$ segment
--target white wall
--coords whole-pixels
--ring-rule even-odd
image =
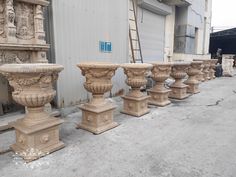
[[[58,85],[58,106],[63,107],[78,104],[79,102],[88,98],[88,94],[83,86],[84,79],[81,75],[80,71],[75,65],[83,61],[107,61],[115,63],[123,63],[128,62],[128,4],[127,0],[101,0],[97,1],[91,0],[56,0],[52,2],[53,10],[54,31],[55,45],[56,63],[61,64],[65,67],[64,71],[60,74]],[[121,89],[126,87],[125,82],[125,77],[121,68],[116,74],[116,75],[113,79],[114,86],[112,92],[114,93]],[[112,41],[113,49],[112,53],[101,53],[99,50],[99,40],[106,41]]]

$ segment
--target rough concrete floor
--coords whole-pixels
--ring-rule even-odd
[[[116,177],[236,177],[236,77],[232,78],[222,78],[202,84],[201,87],[202,92],[189,98],[184,101],[176,102],[165,108],[151,108],[151,113],[140,118],[136,118],[121,114],[117,111],[114,119],[121,125],[114,129],[100,135],[94,135],[85,131],[75,129],[76,123],[80,121],[81,113],[77,112],[66,117],[61,130],[61,139],[66,144],[65,148],[29,164],[24,164],[22,160],[16,158],[12,152],[0,155],[0,176],[3,177]],[[14,142],[14,132],[13,131],[0,134],[0,143],[10,144]],[[117,104],[122,105],[121,100],[117,98]]]

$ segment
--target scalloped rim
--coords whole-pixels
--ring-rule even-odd
[[[123,68],[146,68],[150,69],[154,66],[152,64],[146,63],[126,63],[119,65]]]
[[[114,68],[118,68],[120,66],[119,64],[115,64],[107,62],[85,62],[77,64],[77,67],[81,68],[79,67],[94,68],[112,68],[110,67]]]
[[[65,68],[61,65],[57,64],[39,63],[29,63],[27,64],[5,64],[1,66],[0,67],[0,72],[13,73],[36,73],[52,71],[57,71],[59,72],[63,70]]]

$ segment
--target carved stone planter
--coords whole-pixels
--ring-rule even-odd
[[[210,70],[210,75],[209,73],[210,77],[211,80],[216,78],[215,75],[215,71],[216,65],[218,61],[218,59],[211,59]]]
[[[199,73],[198,74],[197,76],[196,74],[196,79],[200,82],[204,82],[205,81],[204,76],[203,70],[204,66],[202,61],[200,62],[202,62]],[[193,61],[195,61],[194,59]]]
[[[108,100],[104,98],[104,94],[112,89],[112,82],[111,80],[115,73],[119,65],[110,63],[90,63],[82,63],[77,65],[82,71],[82,75],[86,77],[86,81],[84,84],[84,86],[87,91],[92,93],[92,98],[89,103],[85,104],[79,107],[82,111],[82,121],[77,127],[91,132],[95,134],[99,134],[104,132],[117,126],[119,124],[113,121],[113,113],[116,107],[115,105]]]
[[[170,75],[175,79],[175,83],[173,83],[170,87],[172,91],[170,93],[169,98],[177,99],[181,100],[186,98],[190,95],[188,93],[187,95],[187,90],[188,86],[183,83],[182,80],[183,79],[187,76],[187,73],[186,73],[191,63],[192,62],[175,62],[172,67],[172,71]]]
[[[58,77],[58,73],[63,70],[63,66],[54,64],[8,64],[0,66],[0,71],[8,80],[10,85],[14,88],[14,92],[12,94],[13,98],[17,103],[27,107],[28,111],[23,119],[21,119],[11,125],[15,128],[16,134],[16,143],[10,147],[28,162],[36,159],[40,157],[64,147],[64,145],[59,139],[59,125],[62,124],[63,120],[52,117],[44,111],[44,105],[52,101],[56,93],[52,86],[56,81]]]
[[[210,80],[210,73],[211,59],[194,59],[194,61],[202,61],[203,63],[203,71],[202,72],[204,73],[203,78],[204,78],[203,82],[206,81]]]
[[[152,74],[152,78],[155,82],[156,80],[156,84],[152,89],[148,90],[149,95],[151,96],[148,102],[149,104],[159,106],[165,106],[171,103],[168,98],[169,94],[171,90],[165,88],[164,84],[165,80],[169,78],[171,72],[171,68],[172,64],[170,63],[166,63],[162,62],[158,63],[159,62],[155,62],[151,63],[153,65]]]
[[[204,62],[200,61],[193,61],[190,66],[188,70],[187,69],[187,73],[189,77],[184,83],[189,86],[187,89],[187,93],[195,94],[200,92],[199,87],[199,83],[200,83],[197,78],[197,76],[201,71],[202,63]]]
[[[122,113],[128,114],[134,116],[139,117],[145,114],[149,113],[148,104],[148,100],[150,97],[143,94],[140,90],[141,87],[146,85],[147,81],[145,77],[148,71],[152,68],[151,64],[132,63],[129,63],[121,65],[124,70],[124,72],[127,76],[126,83],[129,87],[130,85],[132,89],[126,96],[122,96],[122,97],[124,101]]]

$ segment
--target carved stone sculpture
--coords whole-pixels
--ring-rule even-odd
[[[209,73],[210,77],[211,80],[216,78],[215,75],[215,71],[216,65],[218,61],[218,59],[211,59],[210,70],[210,75]]]
[[[233,68],[234,58],[233,60],[233,55],[223,55],[222,64],[223,72],[223,76],[230,77],[232,77],[234,73]]]
[[[188,93],[187,95],[187,90],[188,86],[182,82],[182,78],[183,80],[187,75],[187,73],[186,73],[191,63],[192,62],[175,62],[172,67],[172,71],[170,75],[175,79],[175,81],[170,87],[172,91],[170,93],[169,98],[177,99],[181,100],[186,98],[190,95]]]
[[[24,63],[48,63],[46,52],[47,52],[50,46],[46,43],[44,27],[44,18],[43,16],[44,12],[44,8],[49,5],[49,0],[0,0],[0,65],[5,64],[15,63],[19,64]],[[11,89],[7,82],[6,84],[0,83],[0,90],[7,87],[9,91]],[[15,104],[12,101],[11,96],[9,96],[7,102],[9,104]],[[4,99],[0,94],[0,100]],[[3,79],[2,75],[0,75],[0,79]],[[5,90],[3,95],[7,95]],[[2,103],[0,103],[0,107],[2,107]]]
[[[7,64],[0,66],[0,71],[8,80],[10,84],[14,89],[14,91],[12,94],[14,100],[19,104],[27,107],[28,110],[24,118],[19,120],[11,125],[15,128],[16,134],[16,143],[13,145],[11,147],[15,152],[24,158],[27,162],[40,158],[40,157],[64,147],[64,145],[59,139],[59,126],[63,121],[60,119],[55,118],[50,116],[48,113],[44,112],[44,105],[52,101],[56,93],[52,86],[57,80],[59,72],[63,71],[63,66],[54,64]]]
[[[145,77],[148,71],[152,68],[151,64],[131,63],[126,63],[128,64],[123,64],[120,66],[124,69],[124,73],[127,75],[126,84],[132,88],[130,92],[125,96],[122,96],[124,102],[123,104],[123,108],[122,113],[128,114],[134,116],[139,117],[145,114],[149,113],[148,104],[148,100],[150,97],[143,94],[140,90],[141,87],[146,85],[147,81]]]
[[[92,93],[92,98],[89,103],[85,104],[79,107],[82,111],[82,122],[77,127],[91,132],[95,134],[99,134],[104,132],[117,126],[119,124],[113,121],[113,113],[116,107],[113,103],[108,100],[104,98],[104,94],[112,89],[112,83],[111,79],[115,74],[115,72],[119,66],[118,64],[106,63],[90,62],[92,63],[82,63],[77,65],[81,70],[83,75],[86,79],[84,86],[86,90]]]
[[[199,87],[199,83],[200,83],[197,78],[197,75],[199,75],[201,71],[202,63],[204,62],[200,61],[193,61],[190,66],[187,71],[187,73],[189,77],[185,82],[184,82],[187,86],[188,84],[187,93],[195,94],[200,92]]]
[[[152,71],[152,75],[151,76],[154,81],[156,81],[156,84],[152,89],[148,90],[149,95],[151,96],[148,102],[150,104],[158,106],[165,106],[171,103],[168,98],[170,90],[165,87],[164,84],[165,80],[169,78],[170,76],[172,63],[156,62],[152,62],[153,67],[151,71]]]

